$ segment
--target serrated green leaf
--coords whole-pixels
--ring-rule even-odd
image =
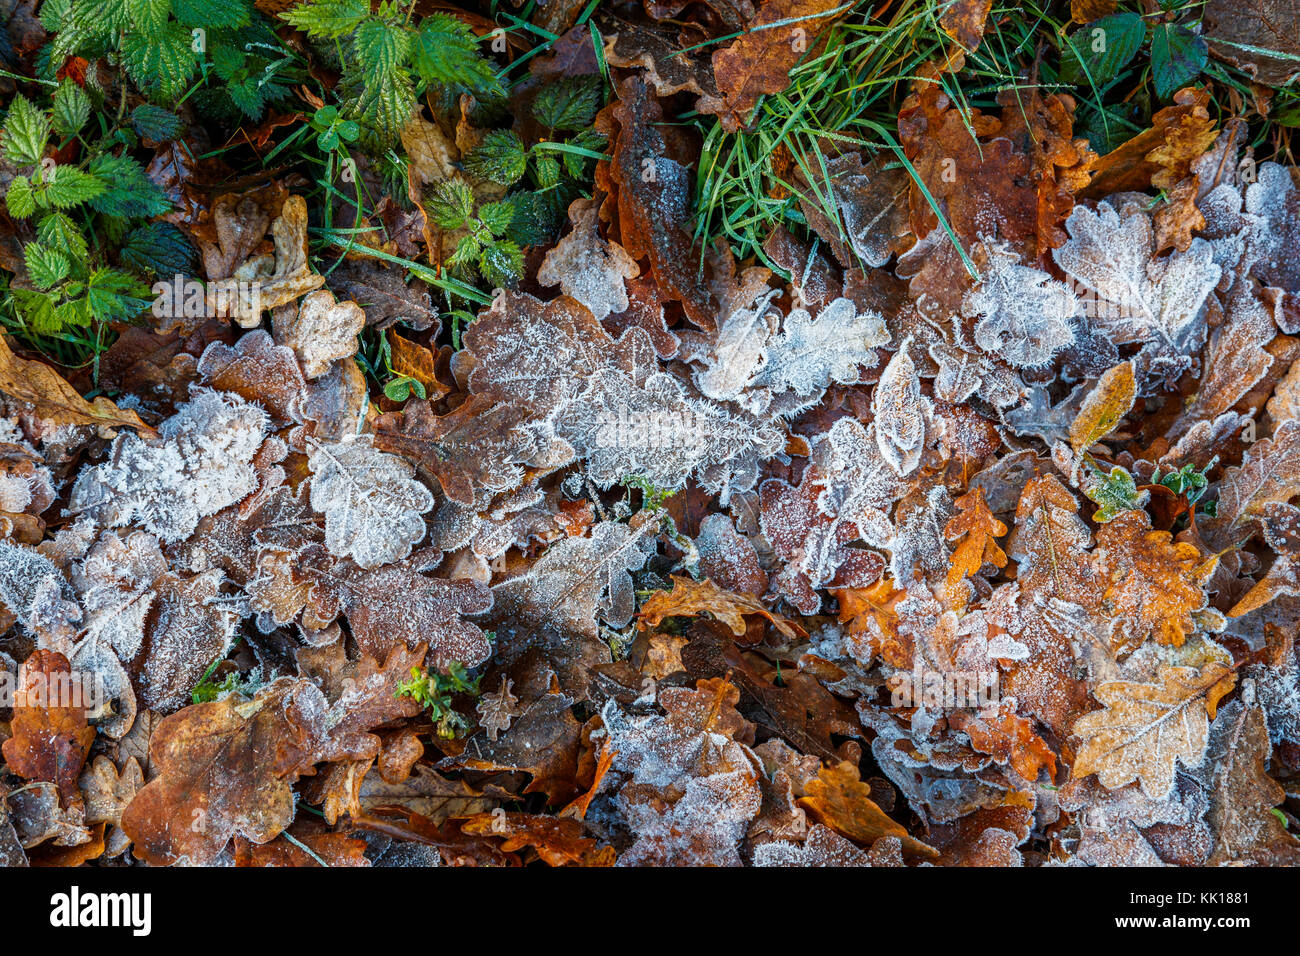
[[[143,168],[132,158],[124,154],[120,156],[105,155],[97,156],[90,164],[90,173],[106,182],[107,188],[92,200],[91,205],[97,211],[110,216],[137,218],[148,218],[164,214],[171,209],[171,204],[161,189],[147,177]]]
[[[54,167],[38,199],[43,195],[45,203],[56,209],[66,209],[95,199],[105,192],[106,182],[97,176],[68,165],[59,165]]]
[[[1143,508],[1151,494],[1145,490],[1139,491],[1132,475],[1122,467],[1114,466],[1109,474],[1097,474],[1083,490],[1086,495],[1100,507],[1093,516],[1098,523],[1107,523],[1128,510],[1135,510]]]
[[[154,99],[166,102],[177,100],[185,91],[197,67],[196,55],[193,50],[190,30],[175,22],[170,22],[159,32],[150,36],[130,30],[124,35],[121,52],[123,61],[128,73],[140,88]]]
[[[460,179],[451,179],[436,184],[426,197],[426,210],[430,218],[442,229],[456,229],[462,227],[473,214],[474,201],[473,194],[468,185]]]
[[[237,107],[247,116],[251,119],[256,119],[261,116],[265,106],[259,84],[255,78],[250,77],[237,82],[228,83],[227,92]]]
[[[192,273],[196,265],[196,252],[180,230],[168,223],[149,223],[134,230],[127,236],[120,253],[121,262],[139,272],[165,277]]]
[[[27,244],[24,250],[24,258],[29,278],[38,289],[45,291],[56,285],[68,276],[70,269],[70,263],[66,255],[39,242],[32,242]]]
[[[82,259],[88,254],[88,243],[80,228],[63,212],[51,212],[42,218],[37,227],[37,241],[52,248],[63,250],[75,258]]]
[[[426,83],[437,83],[450,87],[462,87],[482,95],[500,95],[503,91],[500,80],[490,61],[481,55],[477,39],[468,26],[458,19],[438,12],[427,17],[422,21],[412,58],[414,67]]]
[[[511,186],[525,174],[527,162],[527,151],[517,134],[509,130],[493,130],[485,135],[483,141],[466,156],[464,163],[466,170],[478,179],[488,180],[504,186]]]
[[[10,292],[19,315],[30,330],[39,334],[50,334],[58,331],[63,324],[55,315],[55,302],[48,294],[29,289],[11,288]]]
[[[515,215],[515,203],[508,199],[482,205],[478,210],[478,217],[494,237],[499,237],[508,229]]]
[[[168,20],[171,6],[171,0],[128,0],[128,5],[130,12],[132,29],[148,35],[153,35],[162,31]]]
[[[1120,73],[1131,62],[1146,38],[1146,26],[1141,16],[1135,13],[1117,13],[1099,19],[1085,25],[1070,36],[1063,55],[1061,77],[1068,82],[1090,83],[1097,87],[1102,87]]]
[[[54,94],[52,111],[53,125],[60,136],[70,137],[79,131],[90,118],[91,104],[89,98],[81,88],[70,79],[64,79]]]
[[[87,282],[86,299],[90,312],[96,320],[103,322],[118,321],[127,321],[135,318],[151,304],[146,297],[149,289],[130,276],[112,268],[101,268],[94,271]]]
[[[1152,27],[1151,62],[1153,82],[1158,96],[1162,99],[1169,99],[1176,91],[1194,80],[1206,66],[1208,59],[1208,46],[1205,40],[1182,24],[1162,23]]]
[[[10,182],[6,195],[6,205],[10,214],[16,218],[27,218],[35,212],[36,206],[36,201],[31,182],[26,176],[17,176]]]
[[[493,287],[508,288],[518,283],[523,270],[523,253],[516,244],[508,240],[502,240],[491,243],[484,248],[479,259],[479,270],[484,279]]]
[[[49,116],[43,111],[39,110],[21,94],[16,94],[11,102],[3,125],[4,157],[17,166],[36,165],[40,160],[50,133],[51,124]]]
[[[597,77],[567,77],[543,87],[533,102],[532,111],[538,122],[549,129],[574,132],[590,126],[601,104],[601,80]]]
[[[349,35],[370,16],[370,5],[368,0],[315,0],[315,2],[305,3],[280,14],[281,18],[295,27],[315,36],[325,38],[337,38]]]
[[[170,141],[180,136],[183,126],[178,116],[162,107],[143,102],[132,111],[131,120],[134,130],[140,137],[158,142]]]
[[[171,0],[171,9],[179,22],[188,27],[198,27],[211,30],[238,28],[250,23],[250,7],[246,0]]]

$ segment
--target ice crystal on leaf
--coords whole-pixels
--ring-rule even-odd
[[[1078,310],[1078,303],[1069,288],[1037,269],[1019,264],[1017,256],[995,252],[979,286],[966,294],[962,308],[967,314],[978,317],[974,330],[975,343],[984,351],[1003,358],[1018,368],[1046,365],[1060,350],[1074,342],[1073,322]]]
[[[433,493],[414,478],[414,468],[402,458],[375,450],[368,435],[336,444],[316,446],[308,460],[312,473],[310,501],[313,509],[325,515],[325,542],[331,553],[341,557],[351,557],[361,568],[372,568],[399,560],[410,554],[412,546],[425,537],[426,529],[422,515],[434,506]]]
[[[268,435],[269,419],[265,411],[233,394],[202,389],[159,427],[160,441],[150,443],[132,434],[119,435],[106,462],[82,471],[72,491],[68,513],[88,515],[103,527],[118,527],[135,522],[165,543],[179,542],[193,533],[202,517],[213,514],[250,494],[256,488],[256,473],[251,462]]]

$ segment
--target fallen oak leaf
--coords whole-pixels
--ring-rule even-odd
[[[613,866],[616,856],[614,849],[608,846],[600,847],[596,839],[586,836],[583,824],[576,819],[529,813],[504,812],[476,814],[461,821],[462,832],[478,836],[496,836],[502,838],[501,850],[507,854],[526,848],[533,848],[543,861],[551,866],[575,865],[590,866]]]
[[[685,575],[674,575],[672,591],[656,590],[638,611],[638,626],[642,628],[657,628],[664,618],[678,616],[694,617],[706,612],[728,626],[737,637],[743,637],[747,631],[744,615],[758,614],[766,619],[782,634],[793,641],[808,635],[805,629],[797,623],[770,611],[753,596],[737,594],[720,588],[708,579],[697,581]]]
[[[56,785],[64,806],[80,805],[82,800],[77,781],[97,731],[88,725],[82,686],[74,680],[67,657],[54,651],[38,649],[21,665],[9,736],[0,748],[6,763],[11,771],[30,781],[44,781]]]
[[[91,425],[100,429],[107,437],[111,437],[115,428],[130,427],[149,437],[157,437],[157,432],[142,421],[136,411],[119,409],[113,402],[101,395],[89,403],[54,369],[42,362],[23,359],[14,354],[6,336],[0,334],[0,390],[17,400],[32,405],[36,416],[59,425]]]
[[[1070,443],[1076,454],[1082,454],[1115,429],[1124,416],[1133,408],[1137,393],[1133,366],[1132,362],[1123,362],[1114,366],[1101,376],[1097,383],[1087,395],[1069,430]]]
[[[934,849],[910,836],[904,827],[889,817],[870,797],[870,785],[860,780],[859,769],[847,760],[833,765],[823,765],[815,778],[805,785],[806,795],[797,801],[816,821],[860,844],[870,846],[878,839],[885,836],[897,837],[909,853],[932,858],[939,855]]]
[[[1104,787],[1113,790],[1139,780],[1144,794],[1153,799],[1164,799],[1173,788],[1177,761],[1191,771],[1203,763],[1210,726],[1218,701],[1234,687],[1237,678],[1229,666],[1211,661],[1198,670],[1193,668],[1164,666],[1158,670],[1159,685],[1115,680],[1101,684],[1092,693],[1106,708],[1085,715],[1074,723],[1074,733],[1084,741],[1075,758],[1071,774],[1078,779],[1094,772]]]

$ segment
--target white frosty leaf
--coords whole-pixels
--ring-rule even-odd
[[[965,314],[979,318],[974,328],[974,338],[977,345],[990,354],[999,356],[1016,367],[1042,366],[1075,340],[1073,320],[1078,311],[1078,303],[1070,289],[1040,270],[1019,264],[1017,256],[994,251],[980,286],[966,294],[963,304]]]
[[[641,272],[637,263],[619,244],[601,238],[599,234],[599,204],[592,200],[578,199],[570,206],[569,213],[574,228],[548,252],[537,272],[537,281],[544,286],[559,285],[562,292],[585,305],[598,321],[613,313],[621,313],[630,306],[624,280],[637,277]]]
[[[274,335],[277,344],[291,348],[299,360],[306,379],[314,379],[328,372],[334,361],[351,357],[357,350],[357,335],[365,326],[365,312],[356,302],[337,302],[329,290],[318,290],[307,295],[296,309],[291,305],[276,310],[273,315]]]
[[[68,509],[69,514],[85,514],[107,528],[137,523],[168,544],[190,537],[201,518],[236,503],[256,489],[257,477],[251,462],[269,432],[268,413],[233,394],[202,390],[159,427],[161,441],[149,443],[128,432],[118,436],[106,461],[92,468],[83,469],[74,487]]]
[[[764,346],[779,324],[777,315],[770,307],[770,302],[781,290],[767,288],[764,282],[763,291],[749,308],[735,308],[725,314],[712,347],[704,357],[705,368],[694,375],[696,385],[705,396],[722,401],[737,399],[762,360]]]
[[[145,634],[146,620],[156,600],[155,581],[168,570],[168,564],[155,537],[145,532],[134,532],[124,539],[109,531],[96,543],[72,574],[73,583],[80,595],[86,614],[86,636],[92,640],[100,641],[112,647],[122,660],[130,661],[139,651]]]
[[[325,515],[326,548],[337,557],[351,557],[360,567],[369,569],[405,558],[413,546],[425,536],[426,528],[422,515],[433,507],[433,493],[414,478],[414,467],[402,458],[375,450],[368,435],[345,442],[318,446],[310,455],[309,466],[312,471],[310,501],[312,508]]]
[[[59,568],[46,557],[35,550],[0,539],[0,600],[27,629],[35,631],[52,625],[66,635],[70,633],[72,624],[81,619],[81,610],[72,599],[72,591]]]
[[[890,336],[880,315],[870,310],[859,313],[853,300],[838,297],[828,304],[814,321],[805,309],[794,309],[786,316],[782,332],[768,343],[763,363],[749,383],[749,387],[769,389],[775,393],[790,391],[803,398],[817,398],[832,382],[849,385],[860,382],[860,367],[874,365],[876,361],[875,349],[888,343]]]
[[[886,366],[876,387],[873,403],[877,441],[882,455],[899,476],[905,476],[914,470],[919,463],[925,434],[928,402],[921,394],[918,371],[910,358],[906,342]]]
[[[876,547],[886,547],[892,539],[894,532],[887,513],[893,506],[902,487],[892,465],[880,450],[875,425],[864,426],[854,418],[841,418],[817,441],[814,454],[820,476],[817,483],[822,488],[817,499],[818,510],[823,514],[852,523],[863,540]]]
[[[1167,362],[1198,348],[1205,334],[1205,303],[1221,278],[1221,268],[1214,260],[1214,250],[1206,239],[1194,239],[1186,252],[1175,251],[1166,258],[1157,258],[1151,215],[1139,205],[1126,204],[1121,213],[1108,203],[1101,203],[1095,211],[1077,205],[1065,224],[1071,238],[1053,253],[1058,265],[1077,282],[1076,291],[1083,300],[1084,315],[1116,344],[1146,344],[1149,357]],[[1158,371],[1164,376],[1175,375],[1186,363],[1175,363]]]

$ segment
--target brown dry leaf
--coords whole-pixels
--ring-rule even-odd
[[[958,43],[965,53],[974,52],[980,46],[986,30],[986,25],[992,6],[992,0],[956,0],[945,5],[939,19],[939,23],[943,30]]]
[[[1100,18],[1114,12],[1117,6],[1117,0],[1070,0],[1071,17],[1074,23],[1087,23]]]
[[[157,433],[142,421],[134,410],[121,410],[110,400],[100,395],[89,403],[54,369],[42,362],[23,359],[14,354],[7,336],[0,335],[0,390],[15,399],[32,405],[36,416],[57,425],[91,425],[97,427],[105,437],[112,437],[114,428],[131,427],[146,436],[155,437]]]
[[[839,618],[842,623],[848,623],[851,636],[849,646],[856,659],[865,664],[877,655],[886,663],[893,667],[907,669],[913,664],[913,650],[911,638],[900,636],[898,605],[907,595],[905,590],[897,588],[893,578],[885,577],[869,587],[840,589],[832,592],[839,601]]]
[[[258,403],[282,422],[301,422],[301,401],[306,385],[292,349],[276,344],[268,332],[259,329],[244,335],[232,346],[220,341],[211,343],[202,354],[196,368],[205,383],[220,391],[234,392],[249,401]]]
[[[1196,628],[1195,615],[1206,607],[1207,599],[1203,586],[1213,572],[1218,559],[1203,560],[1196,546],[1186,542],[1173,543],[1170,533],[1151,529],[1150,519],[1143,510],[1128,510],[1101,527],[1097,536],[1097,552],[1105,582],[1104,600],[1111,619],[1111,643],[1117,654],[1130,652],[1149,638],[1163,645],[1180,646]]]
[[[712,54],[714,79],[720,92],[720,97],[702,96],[697,107],[701,113],[718,115],[725,130],[734,132],[746,124],[751,112],[762,95],[783,91],[789,83],[789,72],[813,46],[817,35],[842,5],[830,0],[760,0],[757,14],[740,38]]]
[[[965,578],[973,577],[986,563],[1000,569],[1006,566],[1007,557],[995,540],[1007,534],[1008,528],[990,512],[981,489],[975,488],[955,500],[956,513],[945,526],[944,535],[949,542],[960,542],[953,551],[946,582],[950,601],[958,584]]]
[[[680,301],[689,319],[703,329],[713,329],[716,317],[708,293],[696,274],[697,248],[692,240],[690,212],[691,173],[671,148],[660,125],[664,119],[663,109],[641,77],[631,76],[621,82],[618,100],[609,111],[618,131],[612,138],[612,161],[597,168],[597,183],[602,186],[602,169],[610,185],[603,187],[616,197],[621,244],[634,260],[647,259],[664,299]]]
[[[861,781],[858,768],[848,761],[842,761],[832,766],[823,765],[817,776],[806,784],[806,795],[797,801],[815,820],[861,844],[869,846],[881,837],[890,836],[899,838],[909,853],[930,857],[938,856],[934,849],[911,837],[904,827],[886,815],[870,797],[870,787]]]
[[[303,197],[295,195],[287,197],[279,216],[270,224],[274,243],[274,256],[257,256],[248,260],[235,271],[232,279],[250,283],[256,294],[252,302],[232,301],[222,301],[222,285],[208,286],[208,311],[214,315],[229,314],[244,328],[256,327],[262,321],[261,310],[275,310],[324,285],[324,277],[312,272],[309,265],[307,230],[307,206]]]
[[[362,309],[355,302],[337,302],[332,292],[324,289],[309,293],[298,305],[275,310],[273,314],[274,336],[277,344],[293,350],[302,366],[306,379],[315,379],[329,371],[335,360],[348,359],[357,352],[357,335],[365,327],[366,317]]]
[[[118,856],[130,845],[130,839],[120,827],[122,813],[145,783],[143,772],[134,757],[127,758],[120,773],[112,760],[102,755],[97,757],[83,772],[79,780],[79,785],[85,804],[85,819],[87,824],[107,824],[105,851],[108,856]]]
[[[534,849],[542,860],[550,866],[576,865],[587,866],[613,866],[616,854],[612,847],[600,847],[595,839],[586,835],[582,823],[575,819],[514,812],[476,814],[463,820],[460,825],[464,833],[482,836],[496,836],[502,838],[501,851],[509,853],[528,847]]]
[[[519,700],[511,693],[513,682],[503,674],[499,688],[496,692],[484,693],[476,707],[479,718],[479,725],[486,733],[490,741],[496,741],[500,733],[509,729],[512,722],[522,712],[518,709]]]
[[[955,712],[949,719],[951,726],[967,734],[975,750],[991,755],[998,764],[1007,765],[1028,782],[1036,782],[1041,769],[1046,768],[1049,780],[1056,775],[1056,756],[1049,746],[1035,731],[1033,722],[1014,713],[1005,700],[995,714],[989,717],[978,711],[963,710]]]
[[[56,785],[64,806],[80,805],[82,800],[77,781],[97,732],[87,724],[85,701],[79,697],[85,691],[75,678],[66,657],[50,650],[36,650],[22,665],[19,672],[9,737],[0,748],[9,770],[30,781],[44,781]]]
[[[327,832],[301,832],[293,835],[295,842],[290,841],[284,834],[265,844],[254,843],[241,835],[236,836],[234,844],[234,865],[240,867],[317,867],[323,865],[330,867],[364,867],[372,865],[363,853],[368,846],[364,840],[343,833]]]
[[[386,337],[390,347],[392,366],[394,373],[413,379],[421,384],[428,399],[437,400],[450,391],[450,387],[439,381],[436,376],[437,359],[430,349],[409,340],[390,329]]]
[[[1083,740],[1071,772],[1076,779],[1095,772],[1105,788],[1114,790],[1137,780],[1150,799],[1165,799],[1174,785],[1176,763],[1180,761],[1189,770],[1202,766],[1211,723],[1218,701],[1234,687],[1237,677],[1227,665],[1211,661],[1200,668],[1162,666],[1158,672],[1159,684],[1113,681],[1100,684],[1092,693],[1106,708],[1086,715],[1075,723],[1073,732]]]
[[[801,168],[794,171],[794,184],[799,190],[799,206],[808,224],[846,268],[854,266],[858,260],[872,267],[883,267],[892,256],[906,251],[914,241],[908,219],[908,199],[912,185],[911,177],[901,165],[890,166],[893,156],[883,153],[864,163],[862,153],[850,152],[826,159],[825,178],[810,182]],[[827,207],[833,207],[837,214],[835,221],[828,216]]]
[[[1082,454],[1115,429],[1124,416],[1132,409],[1136,398],[1136,386],[1132,362],[1123,362],[1109,369],[1086,396],[1077,416],[1071,424],[1069,433],[1070,443],[1076,454]]]
[[[1189,88],[1175,92],[1172,104],[1152,115],[1152,127],[1130,139],[1095,162],[1091,184],[1082,193],[1087,198],[1100,198],[1114,193],[1159,188],[1171,188],[1187,176],[1192,164],[1214,143],[1217,133],[1214,120],[1209,113],[1210,94],[1208,90]]]
[[[1244,70],[1258,83],[1273,87],[1288,87],[1300,72],[1300,7],[1289,0],[1209,0],[1202,12],[1203,33],[1213,55]]]
[[[671,578],[673,585],[672,591],[655,591],[638,612],[638,626],[645,628],[657,628],[664,618],[676,616],[695,617],[705,612],[727,625],[737,637],[743,637],[747,631],[744,614],[757,614],[768,620],[781,633],[791,640],[805,637],[807,633],[799,624],[768,610],[754,596],[737,594],[721,589],[707,578],[698,582],[686,575],[675,575]]]
[[[303,768],[304,757],[315,744],[300,696],[311,683],[282,678],[263,688],[252,701],[233,694],[219,701],[190,706],[162,720],[151,739],[150,752],[160,774],[140,791],[122,815],[121,825],[134,842],[134,854],[154,865],[168,865],[183,859],[198,865],[212,862],[236,833],[258,843],[269,842],[289,825],[294,816],[293,782]]]
[[[1232,700],[1217,716],[1211,729],[1204,764],[1196,774],[1209,796],[1210,806],[1205,816],[1213,834],[1213,850],[1204,865],[1213,866],[1250,864],[1295,865],[1300,859],[1300,843],[1288,830],[1287,824],[1272,811],[1286,799],[1284,788],[1266,774],[1272,748],[1264,713],[1259,706]]]

